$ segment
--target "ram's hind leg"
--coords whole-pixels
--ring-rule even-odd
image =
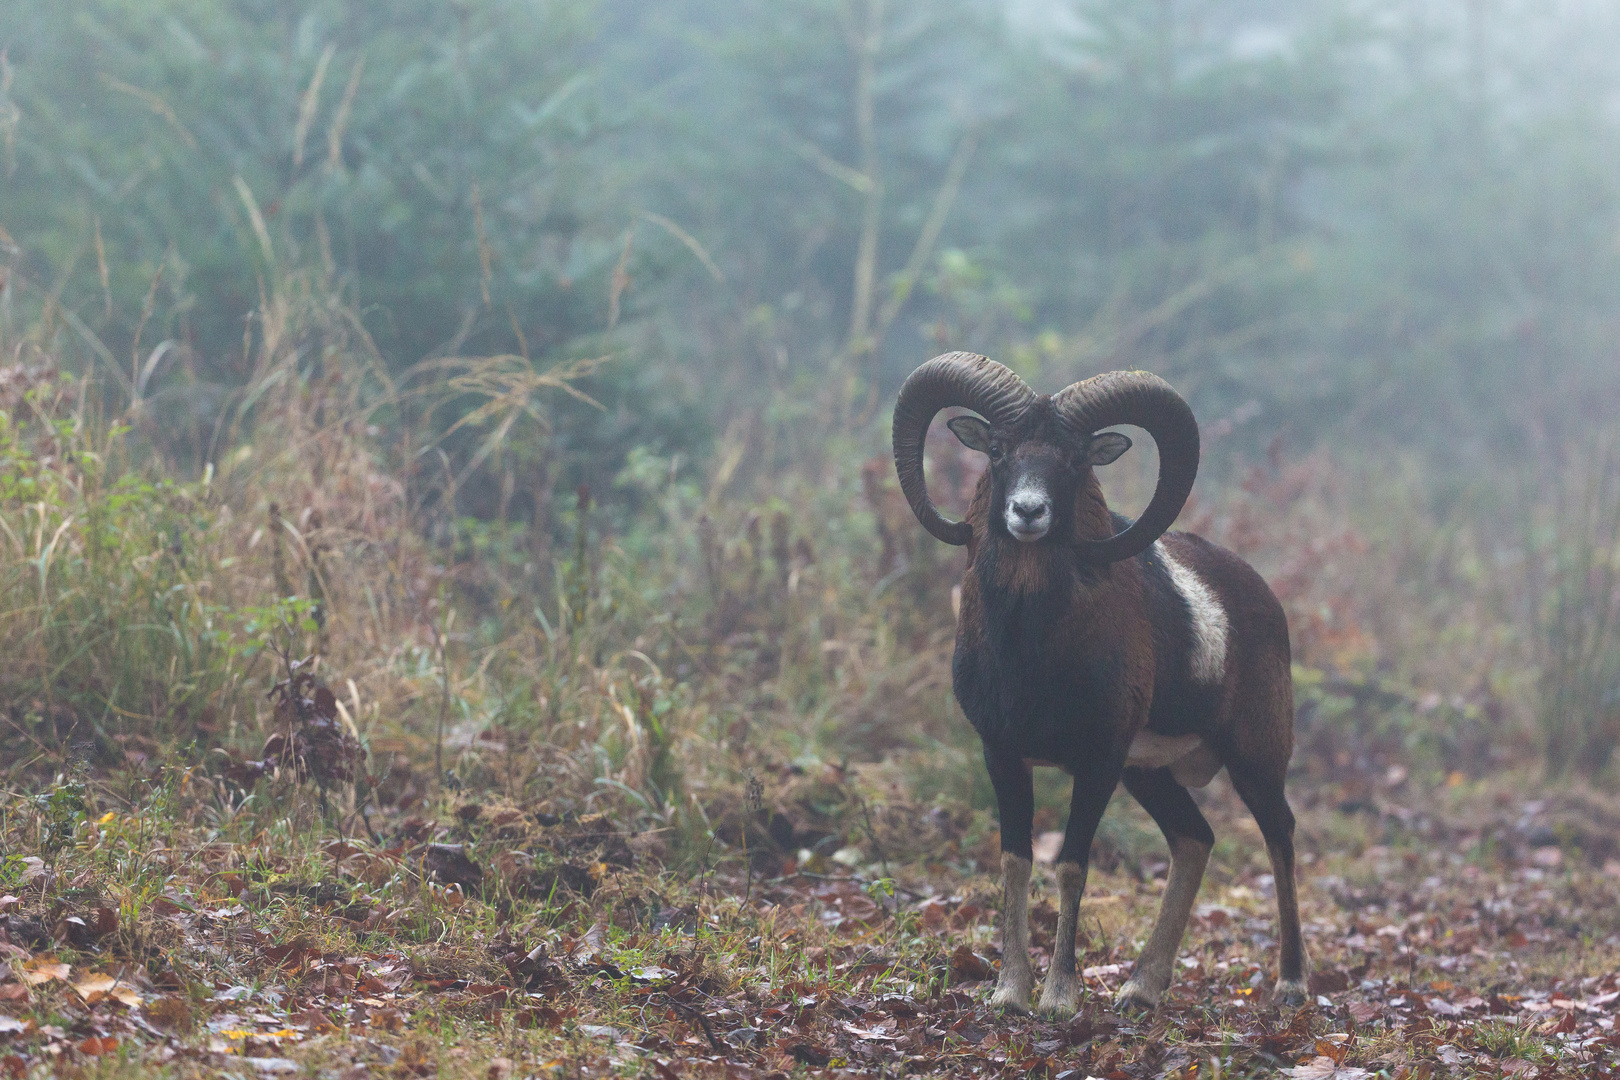
[[[1228,768],[1234,787],[1255,818],[1265,841],[1272,867],[1279,912],[1280,932],[1279,975],[1273,999],[1281,1004],[1296,1005],[1306,1001],[1305,957],[1298,906],[1293,839],[1295,820],[1285,795],[1282,776],[1230,763]]]
[[[1118,993],[1118,1005],[1155,1006],[1171,982],[1174,962],[1213,844],[1213,831],[1186,789],[1173,778],[1168,768],[1146,769],[1131,768],[1124,771],[1124,785],[1158,824],[1170,847],[1171,865],[1161,905],[1151,936],[1138,959],[1131,976]]]

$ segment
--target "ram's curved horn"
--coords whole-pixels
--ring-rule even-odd
[[[952,406],[968,408],[982,415],[994,427],[1004,427],[1015,421],[1036,395],[1012,370],[981,355],[957,351],[937,356],[917,368],[907,379],[900,392],[893,419],[893,452],[901,488],[918,520],[935,537],[954,546],[966,545],[972,533],[969,523],[945,521],[928,496],[923,465],[924,441],[932,419],[941,409]]]
[[[1146,372],[1116,370],[1073,384],[1052,398],[1059,417],[1077,439],[1087,440],[1101,428],[1124,423],[1141,427],[1153,437],[1159,451],[1160,465],[1155,494],[1139,518],[1122,532],[1104,541],[1084,541],[1082,555],[1091,562],[1110,563],[1129,558],[1143,551],[1169,529],[1183,507],[1193,485],[1201,455],[1198,427],[1189,405],[1163,379]]]

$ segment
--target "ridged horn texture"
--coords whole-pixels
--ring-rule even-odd
[[[1015,422],[1037,395],[1007,367],[978,354],[954,352],[937,356],[918,367],[903,384],[895,410],[892,433],[894,455],[899,482],[913,512],[927,531],[943,542],[958,546],[967,545],[972,533],[970,523],[945,521],[928,496],[924,472],[924,441],[932,419],[941,409],[952,406],[970,409],[980,414],[994,427],[1005,427]]]
[[[1146,372],[1116,370],[1073,384],[1053,396],[1053,403],[1060,418],[1078,439],[1087,439],[1102,428],[1128,423],[1145,429],[1154,440],[1161,458],[1156,490],[1147,508],[1134,523],[1108,540],[1083,542],[1082,557],[1097,563],[1116,562],[1139,554],[1169,529],[1183,507],[1193,485],[1200,458],[1200,442],[1197,423],[1189,406],[1164,379]]]

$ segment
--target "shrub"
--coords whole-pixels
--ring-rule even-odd
[[[8,660],[0,669],[0,715],[42,755],[71,747],[77,756],[109,756],[116,741],[135,754],[155,754],[168,742],[209,734],[232,696],[243,645],[233,636],[230,615],[211,595],[210,580],[219,563],[209,485],[148,478],[128,461],[124,426],[98,424],[86,384],[46,368],[0,368],[0,632],[0,648]]]

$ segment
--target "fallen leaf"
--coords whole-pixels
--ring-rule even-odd
[[[189,1030],[193,1022],[192,1012],[189,1004],[185,999],[175,996],[166,996],[146,1003],[142,1010],[148,1021],[158,1027],[180,1031]]]
[[[188,916],[197,914],[195,908],[189,905],[165,896],[161,896],[152,901],[151,910],[166,918],[177,921],[184,921]]]
[[[390,1031],[401,1031],[405,1025],[405,1019],[400,1010],[390,1007],[384,1007],[373,1010],[370,1019],[370,1025],[381,1030]]]
[[[291,1017],[289,1022],[304,1029],[311,1035],[327,1033],[337,1030],[337,1026],[331,1018],[319,1008],[311,1007],[303,1012]]]
[[[465,893],[479,888],[483,878],[483,869],[467,855],[464,845],[434,843],[428,845],[423,855],[424,865],[445,885],[459,885]]]
[[[788,1046],[785,1052],[798,1061],[806,1065],[816,1068],[825,1067],[831,1060],[832,1056],[828,1051],[812,1044],[800,1042]]]
[[[557,1009],[546,1007],[519,1009],[516,1014],[517,1025],[522,1028],[554,1028],[560,1026],[569,1015]]]
[[[40,985],[56,980],[67,980],[71,970],[69,965],[56,961],[54,957],[40,957],[24,963],[14,971],[20,980],[31,985]]]
[[[1350,1016],[1359,1024],[1366,1024],[1380,1016],[1383,1008],[1376,1002],[1352,1002],[1349,1007]]]
[[[115,1037],[106,1036],[104,1037],[91,1037],[78,1044],[78,1049],[87,1056],[100,1056],[114,1051],[120,1045]]]
[[[957,946],[952,954],[949,965],[952,984],[987,980],[993,977],[995,973],[988,961],[974,953],[969,946],[963,944]]]
[[[74,990],[89,1006],[110,998],[132,1008],[141,1006],[143,999],[139,992],[127,982],[106,974],[92,974],[71,985]]]
[[[1314,1048],[1318,1057],[1325,1057],[1337,1064],[1342,1063],[1348,1049],[1337,1041],[1331,1041],[1325,1038],[1317,1041]]]
[[[1371,1075],[1367,1070],[1358,1067],[1338,1065],[1331,1057],[1319,1056],[1308,1062],[1294,1067],[1285,1074],[1295,1080],[1363,1080]]]
[[[427,887],[434,897],[436,901],[451,909],[460,908],[465,902],[465,894],[459,884],[452,884],[441,889],[429,884]]]
[[[636,969],[631,972],[632,978],[637,981],[652,982],[658,982],[674,978],[679,973],[674,970],[664,967],[654,965]]]

